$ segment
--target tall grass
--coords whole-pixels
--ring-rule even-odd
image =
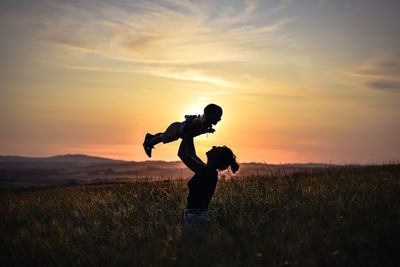
[[[68,266],[82,265],[119,266],[340,266],[398,266],[400,257],[397,252],[400,245],[400,164],[380,166],[352,167],[325,169],[314,172],[287,174],[271,177],[256,176],[219,181],[209,211],[213,226],[208,233],[193,233],[184,231],[182,217],[187,195],[186,181],[153,182],[105,185],[72,186],[60,188],[4,190],[0,192],[0,262],[1,266],[35,265]]]

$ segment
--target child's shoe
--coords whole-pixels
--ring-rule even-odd
[[[153,146],[149,146],[151,145],[149,143],[153,136],[151,134],[147,133],[145,137],[145,139],[143,143],[143,145],[145,152],[148,156],[150,158],[151,158],[151,154]]]
[[[154,136],[149,133],[147,133],[145,137],[144,144],[149,144],[149,143],[153,137]]]
[[[146,154],[147,154],[150,159],[151,157],[152,148],[155,148],[151,146],[145,146],[147,145],[143,144],[144,149]]]

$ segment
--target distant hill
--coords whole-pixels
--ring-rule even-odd
[[[153,179],[172,179],[177,178],[188,179],[194,174],[180,161],[175,161],[171,162],[163,161],[140,161],[142,162],[117,160],[80,154],[68,154],[49,157],[0,156],[0,187],[37,186],[63,185],[67,184],[84,183],[105,182],[125,180],[135,181]],[[239,172],[235,175],[242,176],[249,176],[254,175],[271,176],[319,169],[334,165],[312,163],[302,164],[271,164],[250,162],[252,163],[239,163],[240,167]],[[231,177],[231,172],[220,172],[221,177]]]
[[[156,166],[164,168],[174,168],[183,166],[181,161],[162,161],[158,160],[156,161],[152,160],[144,161],[135,161],[117,160],[103,157],[91,156],[83,154],[66,154],[64,155],[58,155],[50,157],[33,157],[11,156],[0,156],[0,163],[16,163],[20,162],[29,163],[60,163],[85,164],[139,164],[145,166]],[[325,167],[332,166],[332,164],[318,163],[295,163],[273,164],[269,164],[257,162],[241,162],[240,164],[244,166],[251,167],[281,166],[290,167]]]
[[[180,161],[154,161],[150,160],[146,161],[132,161],[118,160],[100,157],[92,156],[81,154],[68,154],[64,155],[58,155],[50,157],[33,157],[11,156],[0,156],[0,167],[8,167],[12,166],[16,167],[23,168],[27,166],[32,167],[39,167],[45,165],[63,165],[68,164],[68,165],[91,166],[96,165],[119,166],[132,166],[148,168],[149,167],[156,166],[162,168],[179,168],[183,167],[183,163]]]
[[[120,160],[116,160],[107,158],[91,156],[86,155],[82,154],[66,154],[68,155],[63,155],[55,156],[47,158],[47,160],[55,162],[59,161],[64,162],[66,161],[71,162],[78,162],[97,163],[122,163],[127,161]]]
[[[68,163],[85,163],[90,164],[113,163],[122,163],[127,161],[117,160],[99,157],[85,155],[83,154],[67,154],[65,155],[60,155],[49,157],[32,157],[10,156],[0,156],[0,162],[20,162],[53,163],[61,163],[59,162]]]

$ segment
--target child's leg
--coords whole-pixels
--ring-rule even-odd
[[[154,135],[153,135],[150,141],[149,140],[149,145],[152,146],[154,146],[161,142],[162,142],[161,135],[163,133],[158,133]]]

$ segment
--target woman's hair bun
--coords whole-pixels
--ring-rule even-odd
[[[220,170],[225,170],[230,166],[233,173],[235,173],[239,168],[239,166],[237,162],[236,161],[236,157],[233,153],[231,149],[225,146],[221,146],[223,147],[218,147],[220,150],[220,160],[218,168]]]
[[[233,159],[231,163],[230,164],[231,169],[234,174],[236,171],[238,171],[239,167],[238,162],[237,164],[236,159]]]

